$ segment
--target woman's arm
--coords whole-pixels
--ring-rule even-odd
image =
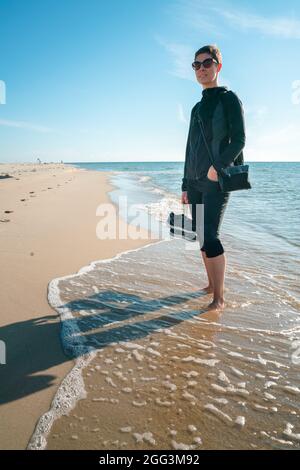
[[[191,111],[189,127],[188,136],[186,145],[185,158],[184,172],[184,176],[182,179],[182,184],[181,188],[182,192],[187,191],[187,183],[186,174],[188,157],[190,146],[191,131],[192,123],[192,118],[194,107],[193,107]]]
[[[245,146],[246,139],[245,130],[245,125],[244,112],[242,103],[236,94],[232,91],[228,91],[223,97],[223,102],[225,109],[225,115],[227,115],[228,128],[229,132],[230,142],[221,154],[215,156],[216,166],[218,170],[228,166],[235,160]]]

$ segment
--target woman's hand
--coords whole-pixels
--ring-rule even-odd
[[[213,181],[218,181],[218,176],[217,172],[213,166],[210,166],[209,170],[207,174],[207,178]]]
[[[184,204],[188,204],[189,202],[188,203],[187,191],[183,191],[182,194],[181,199],[181,203]]]

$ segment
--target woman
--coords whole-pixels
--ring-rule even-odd
[[[226,264],[226,260],[223,246],[219,238],[220,227],[229,198],[230,192],[222,192],[218,180],[218,171],[230,165],[244,163],[242,150],[245,145],[245,129],[244,114],[242,104],[237,95],[226,87],[217,85],[218,75],[222,67],[222,57],[217,45],[208,45],[199,49],[195,55],[195,60],[192,65],[195,71],[196,78],[203,88],[201,101],[194,106],[191,112],[190,124],[185,157],[184,176],[182,182],[182,203],[189,205],[192,216],[194,230],[198,227],[199,213],[197,204],[202,204],[204,221],[203,236],[200,245],[202,255],[208,278],[208,284],[202,291],[213,294],[213,301],[209,304],[208,309],[223,309],[225,305],[224,300],[224,283]],[[204,134],[213,156],[214,164],[210,160],[200,128],[200,121],[202,121]]]

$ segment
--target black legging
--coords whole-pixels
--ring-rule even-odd
[[[224,249],[220,240],[219,239],[219,232],[221,224],[228,201],[230,193],[228,192],[222,192],[219,187],[219,183],[209,181],[207,191],[199,191],[190,181],[188,184],[187,193],[193,224],[193,230],[197,231],[199,241],[201,250],[206,252],[206,256],[210,258],[215,257],[224,253]],[[197,204],[204,204],[201,206],[197,206]],[[199,217],[200,213],[203,217]],[[201,224],[201,220],[203,220],[203,224]]]

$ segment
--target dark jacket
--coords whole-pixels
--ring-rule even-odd
[[[239,165],[244,163],[243,152],[242,150],[245,145],[245,124],[243,107],[241,101],[235,93],[224,86],[219,86],[212,88],[207,88],[202,91],[202,99],[192,108],[186,149],[184,171],[184,176],[182,180],[182,191],[186,191],[188,182],[191,180],[200,182],[205,181],[208,170],[212,164],[209,158],[208,153],[203,140],[199,125],[199,115],[201,116],[204,126],[205,136],[215,161],[214,167],[217,171],[230,165]]]

